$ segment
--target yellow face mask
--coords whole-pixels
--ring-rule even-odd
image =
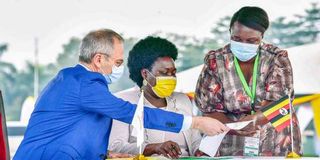
[[[156,85],[152,87],[153,92],[159,97],[162,98],[168,97],[172,94],[175,89],[176,85],[177,82],[176,77],[170,76],[158,76],[160,77],[156,77]]]

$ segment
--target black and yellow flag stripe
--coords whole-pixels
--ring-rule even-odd
[[[282,131],[285,128],[290,125],[290,101],[289,96],[284,96],[279,100],[263,108],[262,111],[264,115],[270,122],[275,128],[278,132]]]

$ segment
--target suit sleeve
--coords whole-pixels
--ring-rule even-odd
[[[98,113],[123,122],[130,124],[132,121],[136,108],[136,104],[132,104],[117,97],[112,94],[111,93],[104,82],[98,79],[93,80],[85,80],[81,82],[80,91],[80,101],[82,109],[88,112],[93,112]],[[153,109],[145,106],[144,111],[144,122],[145,128],[154,129],[173,132],[179,132],[182,126],[184,117],[180,114],[165,111],[158,109]]]

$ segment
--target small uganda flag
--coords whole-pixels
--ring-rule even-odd
[[[290,101],[289,96],[284,96],[279,100],[267,106],[262,109],[263,114],[275,128],[278,132],[280,132],[285,128],[290,125]]]

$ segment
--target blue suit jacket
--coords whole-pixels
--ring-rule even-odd
[[[77,66],[61,70],[58,74],[46,87],[42,92],[37,101],[29,122],[24,138],[14,157],[15,160],[37,160],[41,159],[45,160],[50,159],[64,160],[65,159],[86,159],[90,160],[101,159],[105,154],[107,150],[109,136],[113,118],[126,123],[131,123],[136,109],[136,105],[115,97],[108,89],[107,83],[104,77],[98,73],[88,71],[80,65]],[[179,132],[182,126],[183,120],[183,116],[179,114],[168,112],[158,109],[152,109],[145,106],[144,119],[144,123],[146,128],[162,130],[174,132]]]

